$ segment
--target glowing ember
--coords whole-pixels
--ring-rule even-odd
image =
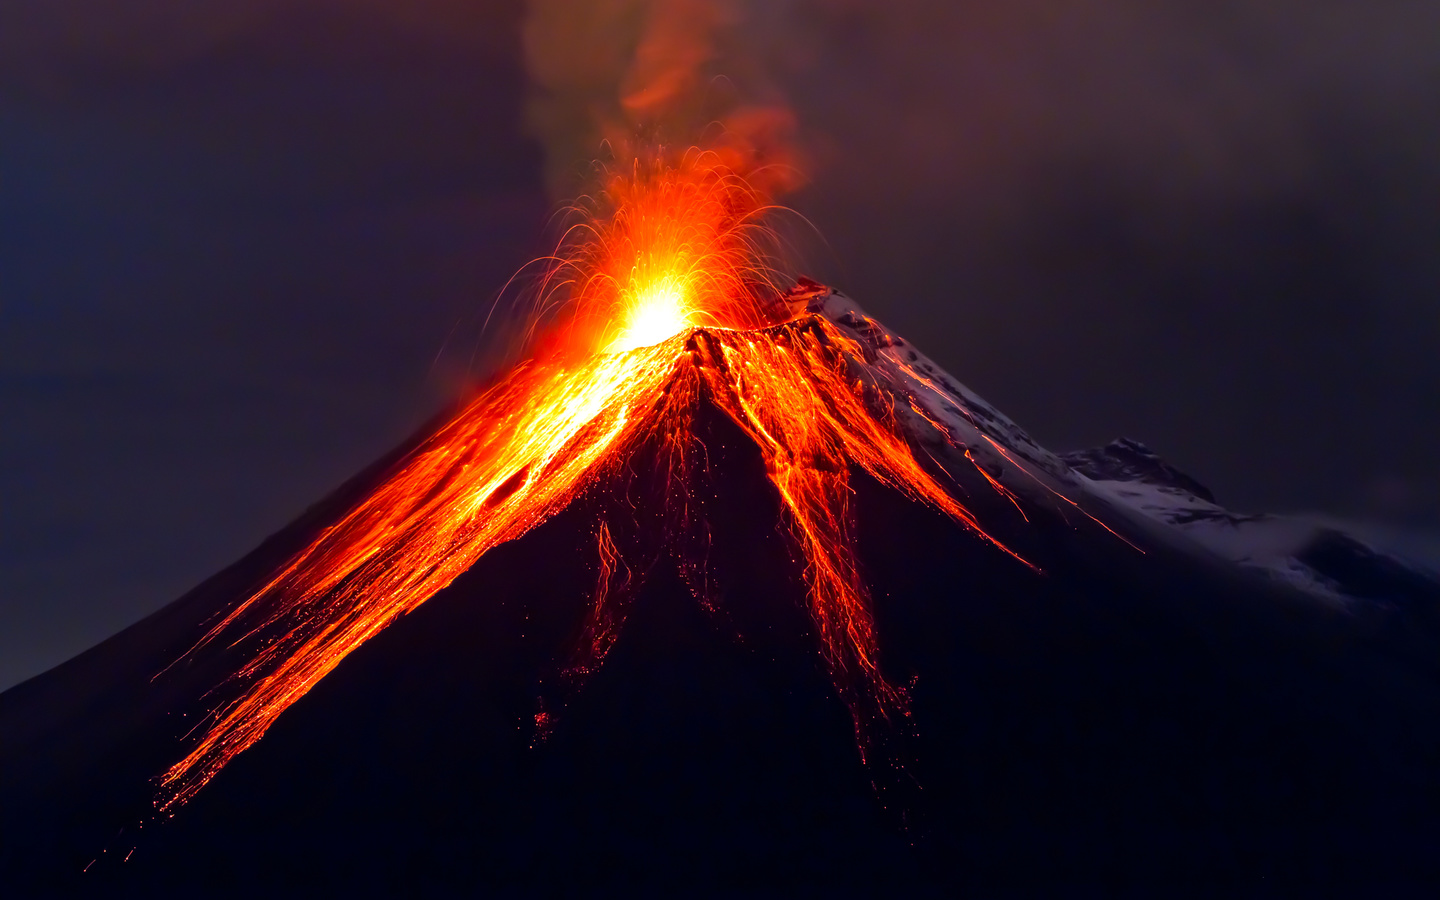
[[[560,338],[544,355],[512,370],[397,465],[387,480],[319,536],[206,634],[199,646],[221,639],[255,649],[235,676],[238,699],[212,715],[186,756],[162,776],[162,810],[186,801],[354,649],[445,587],[495,545],[521,536],[618,468],[650,437],[669,445],[672,482],[684,480],[691,416],[706,401],[727,414],[759,448],[783,506],[788,530],[803,561],[812,617],[834,682],[851,709],[863,753],[874,723],[908,713],[908,696],[881,673],[870,599],[857,569],[846,504],[852,465],[984,536],[971,516],[917,460],[885,410],[875,411],[878,392],[858,377],[863,348],[828,320],[798,311],[770,286],[766,250],[774,238],[760,223],[767,200],[712,154],[692,152],[678,165],[648,164],[611,179],[589,223],[575,230],[544,293]],[[582,676],[601,664],[623,621],[612,598],[629,584],[631,570],[603,522],[597,532],[602,572],[573,673]],[[536,724],[543,732],[552,716],[542,711]]]

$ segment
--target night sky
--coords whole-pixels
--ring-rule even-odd
[[[739,32],[798,116],[812,182],[787,199],[825,238],[798,236],[808,272],[842,289],[1057,451],[1092,446],[1124,434],[1148,443],[1239,511],[1315,511],[1429,533],[1440,523],[1440,5],[1396,0],[1168,0],[755,1]],[[245,553],[492,370],[497,356],[480,328],[501,285],[551,241],[541,152],[524,127],[523,3],[482,0],[247,0],[201,5],[180,1],[23,0],[0,6],[0,689],[50,667],[155,609]]]

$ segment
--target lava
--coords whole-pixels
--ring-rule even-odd
[[[539,296],[551,339],[528,360],[505,374],[396,465],[386,479],[208,630],[192,653],[215,641],[242,648],[248,660],[231,678],[234,700],[215,710],[196,730],[187,753],[160,777],[159,809],[166,811],[188,800],[354,649],[443,589],[496,545],[519,537],[622,468],[647,441],[666,444],[670,483],[683,484],[693,441],[690,418],[704,401],[724,412],[758,448],[783,509],[784,527],[801,562],[820,650],[838,691],[850,708],[863,755],[877,726],[909,714],[907,693],[882,673],[871,600],[858,568],[849,501],[853,468],[942,512],[1007,553],[920,461],[898,429],[884,388],[865,367],[863,347],[829,320],[805,311],[806,290],[777,291],[771,252],[776,240],[764,223],[769,200],[714,153],[692,151],[677,162],[637,162],[630,171],[612,174],[585,222],[570,231]],[[600,665],[624,622],[620,599],[636,571],[603,521],[596,530],[601,574],[570,674],[580,678]],[[680,489],[665,502],[683,503]],[[537,728],[552,720],[542,711]]]

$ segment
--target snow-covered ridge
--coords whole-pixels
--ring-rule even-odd
[[[996,463],[996,469],[1023,468],[1026,476],[1016,482],[1007,472],[999,477],[1008,487],[1027,492],[1025,482],[1039,480],[1051,488],[1074,484],[1069,467],[1057,456],[1036,443],[1025,430],[949,374],[905,340],[868,315],[851,299],[833,291],[812,300],[809,310],[822,315],[847,332],[874,355],[870,361],[920,409],[915,412],[948,432],[953,441],[970,449],[980,460]],[[1010,466],[997,464],[1008,461]]]
[[[917,432],[939,429],[979,467],[1010,492],[1041,502],[1099,500],[1158,538],[1246,567],[1329,602],[1401,605],[1422,600],[1440,601],[1440,575],[1386,552],[1333,522],[1311,517],[1238,514],[1223,507],[1202,483],[1175,468],[1140,442],[1122,438],[1104,447],[1058,455],[1038,445],[1023,429],[864,311],[850,297],[816,287],[806,307],[848,332],[868,351],[866,360],[911,402]]]
[[[1397,604],[1427,596],[1440,596],[1440,582],[1433,575],[1386,552],[1335,524],[1311,517],[1236,514],[1219,505],[1209,490],[1189,476],[1175,469],[1142,443],[1122,438],[1104,447],[1062,455],[1075,473],[1091,482],[1089,487],[1176,529],[1222,558],[1266,572],[1270,576],[1327,599]]]

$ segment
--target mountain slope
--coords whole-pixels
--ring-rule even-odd
[[[723,410],[701,396],[690,427],[706,454],[687,493],[705,527],[703,586],[697,595],[693,553],[667,543],[653,513],[654,445],[545,523],[492,551],[433,598],[354,651],[173,816],[135,829],[156,793],[150,780],[172,763],[236,657],[214,644],[154,681],[215,619],[386,474],[382,463],[226,573],[92,652],[0,696],[0,861],[6,880],[72,890],[196,896],[313,886],[332,892],[437,894],[498,885],[523,894],[601,885],[869,885],[948,891],[958,886],[1242,884],[1420,881],[1440,876],[1429,849],[1440,834],[1440,685],[1433,600],[1342,606],[1232,563],[1098,487],[841,296],[817,291],[808,309],[859,341],[854,377],[875,387],[908,443],[1013,556],[954,520],[857,471],[849,504],[859,566],[870,589],[884,677],[909,689],[909,713],[858,745],[852,713],[834,686],[807,608],[806,576],[761,452]],[[588,680],[568,675],[597,578],[596,521],[605,516],[642,551],[615,645]]]

